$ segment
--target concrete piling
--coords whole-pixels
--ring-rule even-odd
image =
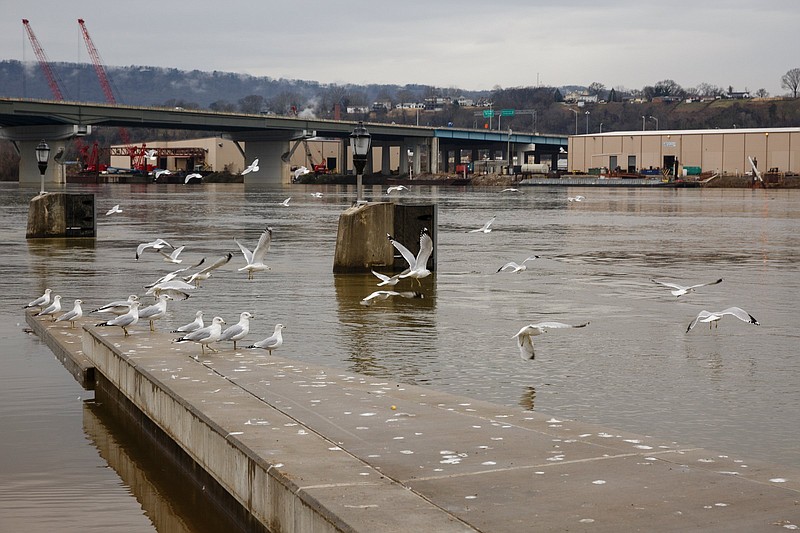
[[[96,237],[96,223],[95,200],[94,194],[56,193],[39,194],[31,200],[29,209],[26,235],[26,239],[76,237],[84,238],[91,237]]]

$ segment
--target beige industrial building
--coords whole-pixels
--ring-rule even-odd
[[[708,172],[724,175],[742,175],[753,171],[748,158],[755,160],[759,171],[800,174],[800,128],[730,129],[612,132],[572,136],[568,140],[569,170],[580,173],[592,173],[616,170],[629,173],[678,168],[678,176]]]

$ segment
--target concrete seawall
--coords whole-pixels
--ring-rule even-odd
[[[171,335],[134,327],[131,338],[116,329],[94,328],[87,319],[77,329],[27,314],[28,323],[55,352],[80,361],[112,385],[224,488],[257,521],[272,531],[562,531],[566,530],[751,531],[800,526],[800,472],[797,468],[767,464],[663,440],[553,418],[519,408],[506,407],[273,356],[257,350],[223,348],[219,353],[201,356],[198,345],[170,343]]]

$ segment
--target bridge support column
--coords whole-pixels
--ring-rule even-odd
[[[428,151],[429,159],[430,173],[435,174],[439,174],[439,156],[440,158],[439,139],[437,138],[431,138],[429,146],[429,153]]]
[[[245,140],[245,166],[251,164],[253,160],[259,159],[259,171],[246,174],[244,178],[244,184],[283,184],[292,182],[288,164],[283,162],[281,156],[290,149],[290,143],[288,139],[273,139],[265,140],[248,138],[236,140]]]
[[[380,145],[382,153],[381,156],[381,174],[384,176],[391,176],[391,151],[392,147],[389,142],[385,142]]]
[[[50,160],[44,176],[45,190],[48,185],[61,185],[66,183],[66,171],[64,165],[57,157],[59,152],[63,155],[67,140],[75,137],[79,130],[77,126],[69,125],[61,126],[32,126],[8,127],[0,128],[0,138],[12,141],[16,146],[20,156],[19,173],[19,183],[25,185],[34,185],[39,186],[41,182],[41,176],[35,154],[35,148],[42,139],[50,146]],[[90,131],[87,126],[83,131]]]

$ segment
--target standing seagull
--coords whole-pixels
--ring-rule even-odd
[[[391,235],[387,233],[387,237],[392,244],[402,255],[409,265],[409,269],[398,276],[402,279],[410,277],[419,280],[432,274],[427,267],[427,263],[433,251],[433,243],[427,228],[423,228],[420,235],[420,248],[416,257],[403,245],[394,239]]]
[[[96,327],[113,326],[118,326],[122,328],[125,337],[129,336],[127,328],[132,327],[139,321],[138,310],[140,303],[137,299],[130,304],[130,309],[127,313],[118,316],[108,321],[96,324]]]
[[[272,355],[272,351],[282,346],[283,342],[281,331],[285,326],[281,324],[276,324],[275,326],[273,335],[261,341],[255,343],[252,345],[246,347],[250,349],[257,348],[268,350],[270,355]]]
[[[520,264],[512,261],[507,263],[501,267],[496,271],[498,273],[502,271],[511,270],[512,273],[518,273],[527,270],[526,262],[534,260],[539,258],[539,256],[535,255],[527,258]]]
[[[248,248],[235,239],[234,240],[239,247],[248,265],[237,270],[241,271],[246,270],[248,273],[248,279],[253,279],[253,273],[257,271],[270,270],[268,266],[263,263],[264,258],[270,246],[272,235],[272,229],[268,226],[260,237],[255,249],[251,252]]]
[[[60,304],[61,296],[57,295],[53,297],[53,302],[47,307],[33,316],[51,316],[55,322],[55,314],[61,311],[61,302]]]
[[[107,216],[118,213],[121,213],[122,211],[119,204],[115,204],[112,208],[108,210],[105,214]]]
[[[721,311],[711,312],[704,310],[699,313],[695,319],[691,321],[687,328],[686,333],[690,331],[696,326],[698,322],[708,322],[710,330],[713,322],[716,327],[718,321],[725,315],[731,315],[745,322],[758,326],[761,324],[754,317],[739,307],[731,307]]]
[[[469,233],[476,233],[480,232],[484,233],[488,233],[492,231],[491,227],[490,227],[495,220],[497,216],[494,216],[486,222],[482,227],[474,230],[470,230]]]
[[[74,300],[74,305],[73,309],[61,315],[55,319],[56,322],[65,321],[69,321],[72,329],[75,327],[75,321],[81,318],[83,314],[81,305],[83,302],[79,299]]]
[[[249,332],[249,321],[254,316],[250,313],[245,311],[240,314],[240,319],[238,323],[231,326],[222,331],[219,341],[233,341],[233,347],[235,351],[237,341],[245,337]]]
[[[137,261],[146,248],[152,248],[156,250],[160,250],[165,247],[168,247],[174,250],[174,246],[163,239],[159,238],[151,242],[139,244],[137,247],[136,256]]]
[[[213,352],[219,351],[211,348],[210,344],[219,340],[222,331],[221,326],[226,323],[221,317],[217,316],[213,318],[211,325],[186,334],[173,340],[174,343],[194,342],[201,345],[201,354],[204,354],[204,350],[206,346]]]
[[[42,309],[50,304],[50,296],[52,291],[49,287],[44,291],[43,295],[28,303],[23,309],[37,308]]]
[[[247,174],[251,172],[258,172],[260,169],[258,165],[260,160],[256,158],[248,167],[244,169],[241,173],[243,175]]]
[[[715,281],[711,282],[698,284],[690,286],[684,286],[673,283],[667,282],[663,282],[652,279],[650,280],[655,283],[675,290],[670,291],[674,296],[679,297],[693,291],[697,288],[705,286],[717,284],[722,282],[724,280],[721,278]]]
[[[142,309],[138,313],[139,319],[149,319],[150,331],[155,331],[154,322],[156,320],[165,317],[167,310],[167,301],[173,299],[168,293],[160,293],[158,297],[158,301],[154,304]]]
[[[532,337],[540,335],[544,333],[549,329],[570,328],[581,328],[587,326],[589,322],[578,325],[573,325],[557,322],[543,322],[535,324],[530,324],[520,329],[512,338],[517,338],[520,354],[523,360],[533,360],[535,357]]]
[[[196,314],[195,320],[172,331],[172,333],[189,333],[195,331],[204,327],[203,315],[203,311],[197,311]]]

